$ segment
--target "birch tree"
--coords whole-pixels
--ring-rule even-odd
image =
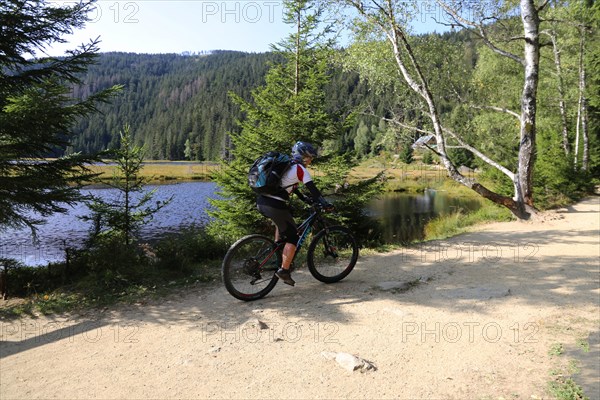
[[[421,61],[412,47],[408,30],[408,25],[415,12],[408,2],[395,0],[373,0],[369,1],[351,0],[340,0],[357,12],[364,27],[371,30],[375,36],[384,37],[391,49],[399,78],[419,97],[430,120],[431,131],[420,130],[424,133],[435,135],[437,146],[435,151],[444,167],[452,179],[470,188],[485,198],[506,207],[519,219],[528,219],[536,213],[533,196],[533,172],[536,150],[536,101],[539,70],[540,43],[539,38],[540,12],[547,3],[537,5],[534,0],[520,0],[518,9],[522,34],[519,38],[510,38],[522,42],[522,55],[510,52],[494,41],[493,36],[488,31],[489,22],[499,18],[504,10],[499,7],[490,8],[472,3],[471,18],[462,17],[461,11],[462,3],[451,3],[437,2],[450,16],[454,25],[460,26],[476,35],[483,43],[500,56],[506,57],[519,65],[523,72],[523,79],[519,112],[488,104],[487,109],[493,109],[517,117],[519,122],[518,160],[510,169],[490,157],[465,139],[464,133],[454,131],[446,126],[440,117],[439,106],[432,93],[428,78],[423,70]],[[513,193],[512,198],[493,191],[474,178],[462,175],[448,153],[450,141],[469,151],[474,155],[506,176],[513,184]]]

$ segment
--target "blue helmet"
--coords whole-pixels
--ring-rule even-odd
[[[312,144],[305,142],[299,141],[294,144],[292,148],[292,158],[300,158],[306,156],[313,158],[317,157],[318,153],[314,146]]]

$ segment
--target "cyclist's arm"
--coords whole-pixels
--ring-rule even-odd
[[[323,197],[321,193],[312,180],[305,183],[306,188],[308,189],[310,193],[313,200],[320,203],[322,205],[326,206],[330,206],[330,203]]]
[[[301,181],[310,193],[313,202],[317,202],[325,208],[331,208],[332,206],[323,196],[312,180],[312,178],[306,168],[298,164],[296,172],[298,180]]]
[[[302,201],[305,203],[309,204],[312,203],[312,199],[308,196],[307,196],[303,193],[297,188],[296,188],[291,192],[293,193]]]

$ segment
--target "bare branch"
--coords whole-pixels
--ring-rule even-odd
[[[442,154],[437,151],[437,150],[426,144],[424,144],[424,146],[435,154],[440,157],[442,157]]]
[[[514,36],[512,37],[507,40],[508,42],[515,41],[519,41],[527,39],[524,37],[526,36]]]
[[[443,130],[460,143],[462,147],[468,150],[475,155],[490,165],[494,167],[509,177],[514,182],[514,173],[509,170],[476,149],[465,142],[456,134],[452,131],[446,128],[442,128]]]
[[[482,24],[477,23],[468,20],[462,17],[453,9],[444,2],[440,0],[435,0],[453,19],[458,25],[476,35],[493,51],[512,60],[517,62],[522,65],[525,65],[525,60],[518,56],[505,50],[498,48],[487,36],[487,34]]]
[[[430,131],[424,130],[411,125],[406,124],[396,119],[385,118],[381,118],[387,122],[390,122],[403,128],[413,130],[417,132],[422,133],[427,135],[431,135],[435,136],[435,133]]]
[[[386,122],[390,122],[403,128],[413,130],[417,132],[435,136],[436,135],[432,132],[421,129],[411,125],[405,124],[395,119],[383,118]],[[435,149],[425,143],[423,145],[437,155],[441,157],[443,156],[442,154]]]
[[[383,6],[380,5],[377,1],[373,0],[371,0],[374,5],[375,3],[375,5],[379,10],[381,12],[385,14],[386,14],[386,11]]]
[[[508,114],[520,120],[520,115],[516,112],[503,107],[493,106],[479,105],[469,104],[467,105],[471,108],[483,110],[492,110]],[[460,103],[467,103],[462,97],[459,93],[453,83],[452,85],[452,89],[458,99]]]
[[[471,108],[486,110],[491,110],[500,112],[508,114],[520,120],[520,114],[517,113],[504,107],[492,106],[471,105],[470,105]]]
[[[446,146],[446,148],[463,148],[469,151],[481,159],[485,162],[499,170],[506,175],[512,180],[514,180],[514,173],[507,169],[478,150],[465,142],[454,132],[446,128],[442,128],[444,132],[448,133],[453,138],[461,145],[459,146]],[[423,134],[436,136],[433,132],[415,127],[394,119],[382,118],[385,120],[403,128],[413,130]],[[439,156],[441,156],[441,154],[426,144],[423,145],[434,152]]]
[[[549,4],[550,0],[545,0],[538,8],[537,10],[539,14],[539,12],[540,12]]]

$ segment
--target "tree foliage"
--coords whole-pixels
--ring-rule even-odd
[[[247,101],[232,92],[232,99],[243,110],[244,118],[239,121],[240,131],[230,133],[231,140],[230,159],[225,162],[222,171],[215,176],[221,190],[222,199],[212,202],[218,208],[212,215],[217,218],[211,224],[213,231],[233,237],[252,231],[270,231],[270,224],[256,212],[254,195],[248,186],[246,177],[251,164],[260,155],[271,150],[289,153],[294,143],[301,140],[320,146],[327,141],[333,141],[343,134],[343,115],[329,111],[325,95],[325,88],[330,79],[329,71],[330,47],[319,27],[323,10],[313,2],[296,0],[286,2],[286,21],[295,26],[295,32],[273,47],[279,61],[272,63],[265,79],[266,83],[252,91],[252,99]],[[378,179],[362,182],[360,194],[356,187],[345,183],[353,161],[347,156],[325,152],[313,165],[316,184],[326,194],[335,190],[340,199],[337,204],[342,215],[361,215],[357,204],[362,204],[380,188]],[[362,223],[358,217],[353,220]]]
[[[28,226],[35,232],[35,225],[53,212],[65,212],[65,206],[82,198],[76,187],[93,176],[85,166],[95,158],[77,153],[49,160],[44,157],[60,155],[70,145],[73,138],[71,128],[79,118],[86,117],[96,111],[98,103],[106,102],[119,88],[113,87],[91,94],[84,99],[76,100],[71,96],[71,86],[82,83],[80,76],[95,60],[98,50],[96,40],[68,53],[64,58],[44,57],[35,57],[52,44],[65,42],[64,35],[84,25],[92,2],[84,2],[69,6],[54,6],[45,1],[2,0],[0,6],[0,228],[9,227]]]
[[[552,174],[540,174],[537,181],[533,172],[558,155],[553,149],[537,149],[537,135],[556,135],[549,122],[556,119],[557,102],[548,95],[546,83],[552,80],[552,72],[545,65],[545,50],[539,33],[551,20],[548,10],[552,7],[563,8],[572,4],[523,0],[519,2],[473,3],[436,1],[446,11],[455,25],[462,28],[460,35],[409,35],[409,22],[414,16],[416,2],[388,2],[341,0],[337,2],[350,5],[359,18],[351,22],[355,35],[345,59],[346,65],[360,73],[377,90],[383,85],[394,86],[398,106],[392,112],[392,122],[405,129],[422,135],[435,134],[437,155],[451,177],[485,197],[507,207],[519,218],[527,218],[534,212],[534,192],[543,199],[555,196],[570,178],[563,168],[554,168]],[[475,163],[488,170],[496,170],[486,176],[494,178],[483,186],[483,181],[461,175],[457,168],[461,163]],[[540,142],[553,146],[560,142],[543,137]],[[570,52],[571,57],[578,55],[574,48],[563,47],[564,53]],[[556,173],[557,180],[548,179]],[[415,103],[408,107],[407,99]],[[586,179],[583,173],[578,182]],[[544,206],[548,204],[544,199],[540,204]],[[468,14],[471,19],[462,18]]]

